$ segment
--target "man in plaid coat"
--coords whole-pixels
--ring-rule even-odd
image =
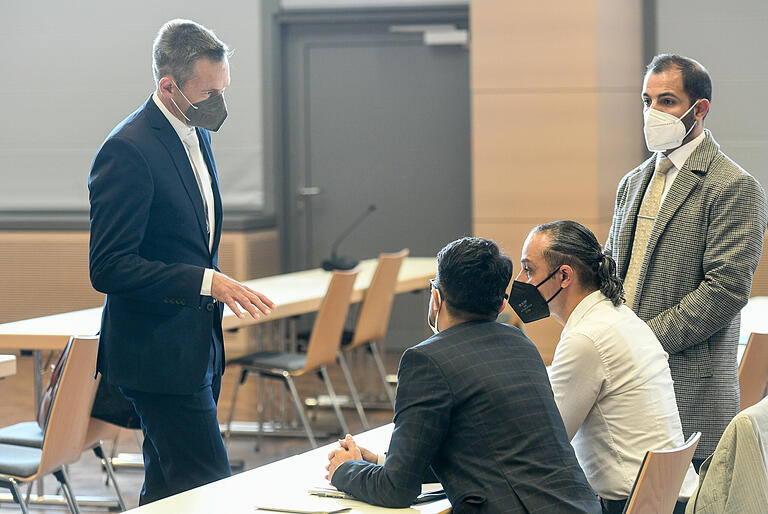
[[[623,177],[618,188],[614,214],[606,246],[612,253],[625,286],[628,305],[651,327],[667,353],[685,437],[696,431],[703,433],[694,458],[696,468],[715,448],[728,423],[740,409],[736,357],[741,309],[748,301],[753,275],[760,259],[767,222],[765,193],[756,179],[724,154],[703,123],[710,106],[711,82],[707,70],[693,59],[662,53],[649,64],[643,86],[646,143],[653,156]]]

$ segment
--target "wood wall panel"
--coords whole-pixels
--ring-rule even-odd
[[[578,2],[521,3],[478,0],[471,3],[472,52],[473,204],[473,233],[498,241],[513,259],[517,270],[522,243],[532,226],[557,219],[575,219],[590,227],[601,242],[605,241],[611,219],[616,188],[622,175],[643,160],[642,116],[638,99],[642,78],[642,1],[620,2],[601,0]],[[551,318],[524,327],[547,361],[551,358],[562,327]]]
[[[597,167],[596,182],[592,184],[597,194],[597,210],[601,218],[611,216],[614,208],[616,191],[620,180],[628,172],[650,156],[644,143],[642,106],[640,95],[641,85],[639,82],[635,91],[600,92],[596,95],[597,115],[597,137],[596,141]],[[607,234],[596,234],[601,242],[605,241]]]
[[[490,89],[528,89],[563,88],[569,90],[576,88],[593,88],[597,86],[595,38],[595,2],[576,2],[564,0],[545,2],[520,2],[489,0],[474,0],[471,4],[472,57],[471,62],[473,90]]]
[[[0,322],[5,322],[93,307],[100,305],[104,296],[91,288],[88,270],[88,251],[89,235],[87,231],[59,231],[55,232],[35,231],[0,231],[0,253],[2,260],[0,267],[0,282],[6,295],[6,300],[0,308]],[[258,232],[225,232],[222,237],[220,262],[222,271],[238,279],[254,278],[279,272],[277,249],[277,230]]]
[[[564,93],[560,94],[473,94],[473,216],[476,221],[494,221],[522,218],[535,220],[544,217],[563,218],[574,212],[588,211],[584,215],[594,218],[598,215],[597,191],[596,187],[598,155],[596,142],[597,135],[596,98],[593,94]]]
[[[598,87],[602,90],[619,88],[637,92],[639,110],[639,98],[645,64],[643,60],[643,10],[642,1],[595,0],[595,34],[597,58],[597,75]]]

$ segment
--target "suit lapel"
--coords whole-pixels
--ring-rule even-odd
[[[212,186],[214,202],[214,210],[215,222],[213,246],[213,254],[216,255],[221,235],[223,212],[221,197],[216,168],[209,142],[210,135],[203,137],[201,129],[195,129],[197,130],[203,156],[210,174]]]
[[[205,211],[200,189],[198,185],[188,156],[178,135],[164,115],[155,104],[151,96],[147,103],[147,108],[152,126],[155,130],[158,138],[170,155],[186,192],[193,205],[199,227],[204,238],[206,249],[208,246],[208,239],[205,216]]]
[[[674,215],[697,186],[706,174],[713,159],[717,154],[719,147],[712,138],[710,133],[706,130],[706,137],[691,154],[677,175],[661,206],[653,227],[645,253],[638,282],[638,289],[635,296],[640,297],[651,256],[661,236]]]

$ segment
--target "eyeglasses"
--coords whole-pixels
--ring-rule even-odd
[[[434,279],[430,279],[429,284],[430,282],[431,289],[438,289],[439,291],[439,284],[437,278],[432,278]],[[508,299],[509,295],[505,293],[504,295],[504,299]]]

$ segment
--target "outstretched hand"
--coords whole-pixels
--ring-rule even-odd
[[[238,318],[242,318],[246,315],[238,308],[238,304],[255,319],[259,319],[263,315],[269,315],[275,304],[268,298],[264,295],[251,289],[244,285],[219,272],[214,272],[211,285],[211,294],[213,298],[226,304]]]

